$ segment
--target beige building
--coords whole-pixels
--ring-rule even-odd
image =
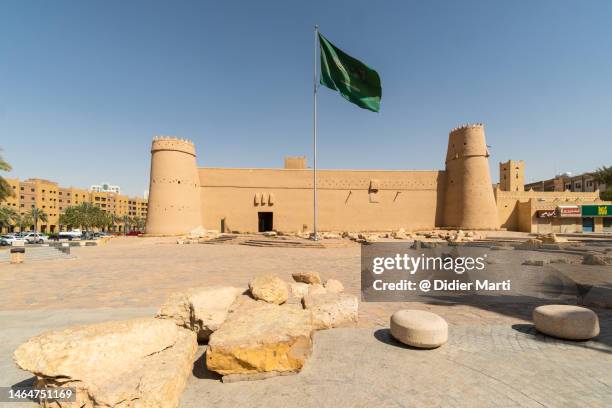
[[[538,218],[539,211],[561,206],[602,203],[595,193],[543,193],[524,190],[524,161],[510,161],[500,164],[500,185],[492,187],[483,125],[477,124],[459,127],[450,131],[444,170],[318,170],[317,175],[318,207],[318,227],[320,231],[387,231],[402,228],[413,231],[437,228],[452,228],[494,230],[501,228],[528,232],[549,231],[582,231],[582,218],[556,220],[546,219],[546,224]],[[307,168],[305,157],[286,157],[284,168],[214,168],[197,166],[195,146],[190,141],[169,137],[158,137],[152,142],[149,204],[146,231],[149,235],[183,235],[199,227],[227,232],[253,232],[273,230],[285,232],[304,232],[313,230],[313,171]],[[606,223],[595,219],[593,229],[600,232]]]
[[[120,217],[124,216],[146,218],[147,212],[147,200],[139,197],[130,197],[110,192],[97,192],[72,187],[62,188],[55,182],[38,178],[22,180],[16,179],[7,179],[14,192],[14,196],[9,198],[0,205],[11,207],[22,215],[34,208],[44,211],[48,218],[47,222],[38,222],[39,231],[47,233],[53,233],[65,230],[67,226],[60,225],[59,218],[66,208],[88,202],[100,207],[103,211]],[[19,226],[13,226],[9,228],[5,226],[3,230],[19,231]],[[118,222],[116,230],[122,232],[124,227],[123,222]],[[23,230],[33,230],[33,225],[26,225]]]
[[[500,164],[500,183],[495,189],[496,200],[501,228],[509,230],[538,233],[605,232],[612,232],[612,210],[609,216],[594,216],[583,210],[593,206],[601,206],[605,207],[611,203],[600,200],[599,190],[582,191],[548,188],[549,184],[534,184],[542,190],[533,189],[533,184],[523,185],[525,167],[523,161],[510,161]],[[550,186],[563,184],[563,178],[559,178],[551,180]]]
[[[590,173],[585,173],[573,176],[567,173],[561,174],[551,179],[538,181],[526,184],[525,187],[527,190],[542,191],[559,191],[586,192],[605,191],[608,187],[603,183],[598,183]]]

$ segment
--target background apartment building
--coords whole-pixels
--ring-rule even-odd
[[[607,187],[604,183],[598,183],[590,173],[585,173],[578,175],[572,175],[569,173],[563,173],[551,179],[543,180],[525,184],[525,190],[528,191],[531,189],[534,191],[555,191],[560,192],[564,191],[577,192],[583,192],[606,191]]]
[[[99,207],[105,212],[117,216],[117,222],[114,230],[118,232],[124,232],[125,224],[122,220],[123,217],[138,218],[145,219],[147,214],[147,200],[140,197],[130,197],[109,191],[105,192],[69,187],[60,187],[57,182],[41,179],[28,179],[21,181],[17,179],[7,179],[15,194],[5,201],[0,202],[0,206],[7,206],[24,215],[32,209],[36,208],[45,212],[47,216],[47,222],[39,221],[38,228],[40,232],[53,233],[65,230],[67,226],[60,224],[59,217],[68,207],[87,203],[91,203]],[[24,231],[33,229],[33,225],[23,226]],[[19,226],[14,226],[12,230],[19,231]]]
[[[112,192],[117,194],[121,194],[120,187],[116,185],[111,185],[108,183],[101,183],[103,184],[99,184],[90,186],[90,191],[101,192]]]

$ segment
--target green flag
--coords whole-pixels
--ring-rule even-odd
[[[377,72],[356,59],[348,55],[328,41],[324,36],[319,33],[320,55],[321,74],[320,79],[321,84],[333,90],[337,90],[344,98],[362,108],[377,112],[380,110],[381,90],[380,78]]]

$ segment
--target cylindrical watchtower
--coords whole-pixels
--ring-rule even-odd
[[[450,133],[446,159],[446,184],[444,210],[444,225],[448,227],[466,229],[485,229],[490,230],[499,228],[499,224],[496,204],[492,186],[488,161],[489,155],[485,140],[484,128],[483,124],[472,124],[453,129]]]
[[[148,207],[146,226],[146,234],[155,235],[179,235],[188,233],[201,225],[200,185],[196,159],[195,146],[191,141],[168,137],[157,137],[152,141],[150,180]]]

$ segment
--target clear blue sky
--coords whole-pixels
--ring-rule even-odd
[[[83,188],[102,181],[118,184],[129,194],[141,194],[148,186],[150,140],[155,134],[174,135],[196,141],[200,166],[281,167],[284,155],[311,155],[313,24],[318,23],[327,39],[380,72],[384,89],[380,114],[358,109],[328,89],[320,89],[319,164],[321,168],[442,169],[449,129],[463,123],[484,121],[491,150],[492,179],[497,180],[497,163],[511,158],[526,160],[526,180],[550,177],[560,171],[582,172],[609,163],[612,150],[612,1],[576,1],[315,1],[51,1],[0,1],[0,146],[6,159],[14,166],[13,177],[43,177]]]

